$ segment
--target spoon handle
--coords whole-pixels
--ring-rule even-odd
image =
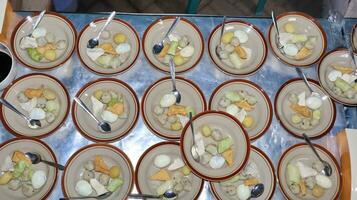
[[[223,19],[221,25],[220,38],[220,42],[221,44],[222,37],[224,32],[226,19],[226,16],[223,16]]]
[[[57,163],[56,163],[44,160],[42,160],[40,161],[46,164],[54,167],[62,171],[66,168],[62,165]]]
[[[275,15],[273,9],[271,12],[271,15],[274,27],[275,27],[277,33],[276,33],[278,37],[279,40],[280,38],[280,34],[279,29],[277,24]]]
[[[313,151],[314,153],[321,162],[323,163],[324,161],[317,152],[315,148],[311,142],[310,138],[304,133],[303,132],[303,136],[305,140],[310,147]]]
[[[162,197],[158,195],[141,194],[129,194],[128,197],[130,197],[134,199],[138,199],[149,198],[159,199]]]
[[[176,91],[176,87],[175,74],[175,66],[173,60],[173,59],[171,56],[169,61],[170,69],[170,73],[172,82],[173,90],[174,91]]]
[[[0,97],[0,103],[2,104],[14,112],[22,117],[29,122],[30,120],[30,119],[16,108],[13,105],[3,98]]]
[[[313,91],[311,86],[307,79],[306,75],[305,75],[299,67],[295,67],[296,71],[298,74],[303,80],[305,84],[308,88],[311,93],[315,92]]]
[[[82,100],[76,97],[74,97],[74,99],[79,106],[80,104],[80,108],[81,107],[95,120],[99,125],[100,122],[97,118],[84,103]]]
[[[46,10],[43,10],[38,16],[38,17],[36,21],[33,25],[32,30],[36,29],[39,24],[42,20],[46,12]]]
[[[116,12],[115,11],[111,12],[111,13],[104,25],[100,30],[98,34],[95,39],[98,40],[100,36],[105,29],[113,19],[116,14]]]
[[[177,25],[181,18],[182,17],[177,16],[179,17],[176,17],[174,21],[167,32],[166,33],[163,39],[164,41],[174,29],[176,25]]]

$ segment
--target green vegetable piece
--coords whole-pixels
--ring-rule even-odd
[[[109,184],[106,189],[111,192],[115,192],[118,188],[122,186],[124,182],[123,181],[121,178],[114,178],[116,179],[112,179],[112,180]]]
[[[119,102],[118,98],[111,98],[111,99],[108,103],[108,107],[112,107],[113,106],[117,103],[119,103]]]
[[[96,61],[101,65],[104,67],[106,67],[110,66],[111,61],[113,58],[114,57],[110,54],[105,54],[101,55],[100,57],[98,57]]]
[[[25,161],[22,160],[18,162],[14,167],[13,176],[16,178],[18,178],[22,176],[26,168],[29,167]]]
[[[31,59],[37,62],[41,62],[40,61],[43,57],[41,53],[38,52],[36,48],[27,48],[27,52]]]
[[[345,92],[352,88],[351,85],[350,85],[345,81],[339,77],[338,77],[334,83],[335,83],[336,87],[340,88],[343,92]]]
[[[237,182],[241,179],[241,176],[238,174],[228,180],[226,181],[221,182],[221,185],[224,186],[229,186]]]
[[[312,114],[313,118],[313,119],[320,120],[321,116],[321,111],[319,110],[314,110]]]
[[[94,97],[99,100],[100,100],[104,92],[102,91],[104,90],[98,89],[100,90],[96,90],[94,93]]]
[[[308,38],[307,35],[301,34],[296,34],[295,36],[294,34],[291,40],[292,43],[305,42],[309,39]]]
[[[178,46],[178,41],[172,41],[169,48],[168,53],[170,55],[175,55],[176,54],[176,50]]]
[[[231,101],[233,102],[237,102],[242,100],[242,98],[240,94],[238,92],[234,91],[229,91],[225,93],[225,97]]]
[[[210,137],[212,132],[211,128],[207,125],[204,125],[202,128],[202,132],[203,136],[208,137]]]
[[[301,122],[302,120],[302,119],[299,115],[296,114],[292,115],[292,119],[291,117],[292,123],[297,124]]]
[[[294,165],[289,163],[287,166],[287,170],[288,180],[290,183],[294,183],[299,184],[300,180],[301,180],[301,176],[298,168]]]
[[[189,106],[188,105],[185,109],[186,114],[189,118],[189,114],[191,111],[193,117],[196,113],[194,108]]]
[[[222,140],[218,142],[218,153],[222,153],[229,149],[233,144],[233,139],[231,137],[227,137]]]

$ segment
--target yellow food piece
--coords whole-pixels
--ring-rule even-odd
[[[152,180],[165,181],[170,180],[170,176],[168,172],[164,169],[160,169],[160,170],[151,176],[150,179]]]
[[[190,174],[191,172],[190,168],[186,165],[184,167],[183,166],[181,170],[182,172],[185,176],[186,176]]]
[[[337,64],[331,64],[334,69],[339,71],[343,74],[349,74],[355,71],[354,70],[352,67],[344,66]]]
[[[184,106],[178,105],[173,105],[169,107],[167,115],[168,114],[169,116],[173,115],[177,115],[178,114],[182,115],[186,115],[186,111]]]
[[[170,130],[177,131],[182,129],[182,124],[179,122],[174,122],[176,123],[172,123],[170,127],[172,129]]]
[[[259,180],[255,178],[249,178],[251,179],[244,180],[244,185],[248,186],[252,186],[258,184],[259,182]]]
[[[224,158],[228,165],[228,166],[232,166],[233,164],[233,151],[231,148],[222,153],[223,158]]]
[[[241,59],[247,59],[247,54],[245,50],[244,51],[244,47],[243,49],[240,45],[238,45],[235,47],[235,51]]]
[[[44,89],[43,92],[43,96],[48,100],[52,100],[56,99],[56,95],[55,92],[50,89]]]
[[[170,47],[171,46],[167,43],[165,43],[163,48],[159,54],[158,53],[158,57],[161,57],[162,58],[166,56],[168,51]]]
[[[108,167],[101,156],[97,155],[96,154],[94,161],[94,167],[95,171],[103,173],[108,175],[109,173],[109,169]]]
[[[6,172],[0,176],[0,185],[4,185],[8,183],[12,178],[13,176],[11,172],[8,171]]]
[[[305,117],[311,117],[312,113],[312,111],[306,106],[301,106],[297,104],[292,104],[291,107],[294,111],[301,115]]]
[[[242,123],[245,128],[249,128],[253,125],[254,121],[254,120],[253,116],[249,115],[247,115],[244,119]]]
[[[109,175],[111,178],[115,178],[119,177],[120,173],[120,169],[119,166],[112,166],[109,171]]]
[[[240,102],[236,102],[235,105],[238,107],[243,109],[247,111],[250,111],[254,109],[254,106],[250,105],[248,102],[244,101],[238,101]]]
[[[98,46],[98,48],[100,48],[104,50],[105,52],[110,54],[115,55],[117,54],[113,46],[111,45],[113,44],[108,43],[104,43]]]
[[[29,88],[24,91],[25,96],[31,99],[35,97],[37,97],[37,98],[42,96],[44,90],[43,87],[37,89]]]
[[[118,33],[113,36],[114,38],[113,39],[116,44],[124,43],[126,40],[126,38],[125,34],[121,33]]]
[[[184,64],[185,61],[183,57],[179,55],[175,55],[173,58],[174,63],[176,66],[180,66],[180,65]]]
[[[300,49],[300,51],[296,54],[294,58],[297,60],[301,60],[306,58],[307,57],[312,54],[312,50],[305,48],[307,47],[302,47],[304,48]]]
[[[229,32],[225,32],[222,36],[222,41],[221,39],[222,43],[227,44],[229,44],[233,38],[234,37],[234,33],[230,31]]]
[[[300,194],[301,196],[305,196],[306,195],[307,189],[305,183],[303,179],[301,179],[299,183],[300,189]]]
[[[100,90],[96,90],[94,93],[94,97],[99,100],[100,100],[104,92],[102,91],[104,90],[98,89]]]
[[[324,188],[320,187],[319,185],[315,184],[313,188],[312,193],[313,196],[318,198],[322,196],[323,196],[324,192],[325,192]]]
[[[295,32],[295,28],[294,24],[290,23],[286,23],[284,26],[284,30],[288,33],[294,33]]]
[[[39,53],[43,55],[44,54],[46,50],[55,50],[56,48],[56,46],[55,45],[51,43],[47,43],[46,45],[39,47],[36,48],[36,49]]]
[[[57,58],[56,51],[54,50],[49,50],[51,49],[47,50],[44,52],[44,56],[47,60],[52,61],[53,61]]]
[[[212,136],[211,135],[212,132],[211,128],[207,125],[203,125],[202,130],[202,135],[206,137]]]
[[[117,103],[112,106],[106,109],[109,111],[115,114],[120,115],[124,112],[124,104],[122,103]]]
[[[16,163],[21,162],[19,161],[23,161],[25,162],[29,165],[33,164],[31,162],[31,161],[23,152],[19,151],[15,151],[12,156],[12,161]]]

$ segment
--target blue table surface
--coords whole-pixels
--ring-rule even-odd
[[[226,75],[217,69],[210,59],[207,50],[207,46],[208,36],[215,26],[221,22],[221,17],[215,16],[192,16],[185,16],[198,26],[203,35],[205,43],[204,55],[199,63],[192,71],[182,74],[182,76],[191,79],[199,85],[204,92],[207,101],[213,91],[219,84],[234,77]],[[255,74],[244,78],[257,83],[266,91],[272,102],[274,102],[274,96],[281,85],[289,79],[298,77],[294,69],[283,64],[274,56],[269,48],[268,57],[262,68]],[[43,139],[54,151],[60,164],[65,164],[68,158],[77,150],[81,147],[93,143],[86,139],[77,131],[73,125],[72,118],[70,113],[64,124],[55,134]],[[276,167],[279,158],[283,151],[292,145],[303,141],[293,137],[284,130],[274,115],[273,120],[269,129],[264,136],[253,142],[252,144],[259,147],[269,156]],[[110,144],[117,146],[123,150],[130,158],[134,167],[143,151],[153,144],[163,140],[152,134],[144,124],[141,115],[135,129],[128,136],[121,140]],[[61,80],[65,85],[72,98],[84,84],[101,77],[90,72],[83,67],[75,52],[70,61],[71,63],[51,71],[44,72],[55,76]],[[142,52],[140,54],[133,68],[123,74],[114,77],[125,81],[134,89],[140,99],[148,86],[158,79],[166,75],[154,69],[146,60]],[[343,105],[336,103],[337,112],[337,116],[335,124],[332,130],[326,136],[314,142],[321,144],[326,147],[339,159],[334,137],[338,132],[347,127],[347,123]],[[137,31],[141,38],[147,26],[161,16],[158,15],[119,14],[116,16],[130,23]],[[87,14],[82,14],[64,13],[64,15],[70,19],[78,32],[88,23],[97,18],[105,16],[105,13]],[[267,18],[244,18],[234,17],[234,19],[240,19],[253,24],[259,28],[263,33],[266,39],[269,25],[271,24],[271,20]],[[338,33],[331,31],[329,22],[325,19],[319,19],[328,37],[328,50],[335,48],[339,41],[334,39]],[[49,198],[55,200],[62,196],[61,184],[60,184],[62,172],[59,172],[56,186]],[[0,123],[0,143],[14,137]],[[204,189],[199,198],[203,200],[214,199],[211,194],[207,183],[205,183]],[[305,70],[308,77],[317,80],[315,65]],[[357,23],[357,19],[346,19],[346,26],[349,35],[353,24]],[[20,66],[17,77],[33,72],[30,69]],[[284,199],[277,184],[276,190],[273,199]],[[357,119],[353,122],[348,122],[348,127],[357,127]],[[355,109],[352,108],[347,111],[349,115],[356,115]],[[25,16],[29,14],[22,12],[21,15]],[[134,187],[133,192],[137,192]],[[335,37],[331,36],[333,33]]]

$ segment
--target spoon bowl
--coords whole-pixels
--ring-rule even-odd
[[[223,19],[221,24],[221,28],[219,40],[219,44],[216,46],[215,51],[217,57],[220,58],[218,51],[218,50],[221,46],[222,37],[224,32],[226,19],[226,16],[223,16]]]
[[[32,28],[30,33],[26,35],[25,35],[22,37],[21,38],[19,43],[21,44],[22,40],[26,37],[30,37],[35,29],[37,28],[39,24],[42,20],[46,12],[46,10],[43,10],[38,16],[38,17],[34,24],[32,24]],[[32,18],[28,16],[27,20],[30,20],[28,21],[32,20]]]
[[[169,61],[170,68],[170,72],[172,84],[173,90],[172,88],[172,93],[175,97],[176,98],[176,102],[178,105],[181,101],[181,93],[177,90],[176,86],[175,73],[175,67],[172,57],[171,57]]]
[[[253,198],[257,198],[261,196],[264,192],[264,184],[260,183],[255,185],[254,185],[251,191],[251,195],[249,199]]]
[[[152,49],[153,54],[159,54],[162,50],[164,46],[164,42],[168,37],[180,20],[181,19],[180,17],[176,17],[172,24],[169,28],[165,35],[164,36],[164,37],[160,42],[155,44]]]
[[[103,26],[98,33],[99,34],[95,37],[90,39],[87,44],[87,48],[88,48],[92,49],[99,45],[99,40],[100,36],[102,33],[110,23],[113,19],[116,14],[116,13],[114,10],[109,16],[107,20]]]
[[[25,155],[31,160],[32,164],[36,164],[41,163],[41,162],[56,168],[63,171],[65,167],[62,165],[52,162],[46,160],[42,160],[42,158],[40,154],[32,152],[26,152]]]

